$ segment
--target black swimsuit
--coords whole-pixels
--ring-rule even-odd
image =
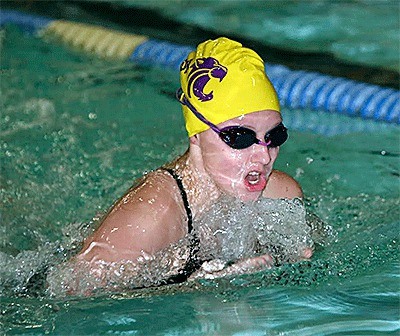
[[[188,222],[188,233],[190,236],[190,254],[187,262],[177,275],[172,276],[165,280],[166,284],[180,283],[186,281],[190,275],[194,273],[198,268],[199,270],[201,264],[196,255],[197,255],[199,248],[199,239],[192,233],[193,229],[193,223],[192,214],[187,197],[187,196],[180,177],[171,169],[162,168],[166,171],[174,178],[180,191],[187,216]],[[42,269],[38,270],[34,275],[30,277],[23,294],[34,296],[43,295],[47,285],[46,279],[50,265],[45,265]]]
[[[193,224],[192,213],[189,204],[186,192],[183,186],[181,178],[177,175],[173,169],[166,168],[162,168],[166,171],[174,178],[177,184],[180,191],[184,206],[186,211],[188,222],[188,231],[189,235],[192,232],[193,228]]]
[[[186,211],[188,222],[188,233],[190,236],[190,254],[187,262],[183,269],[178,274],[171,277],[166,280],[168,284],[174,283],[178,283],[186,281],[190,275],[200,268],[201,263],[196,256],[199,249],[199,239],[192,233],[193,229],[193,221],[192,214],[185,189],[184,189],[181,178],[177,175],[173,169],[164,168],[162,169],[166,171],[173,177],[177,184],[180,191],[184,206]]]

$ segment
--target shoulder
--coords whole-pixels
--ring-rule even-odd
[[[134,259],[144,252],[152,254],[164,248],[173,242],[177,241],[185,235],[187,230],[185,215],[182,211],[179,199],[180,194],[176,187],[173,178],[164,171],[156,171],[148,174],[137,184],[132,187],[112,208],[103,220],[99,228],[86,240],[81,254],[85,255],[85,259],[95,258],[110,261],[125,259]],[[100,250],[91,251],[91,246],[104,247]]]
[[[303,193],[301,187],[297,181],[286,173],[277,170],[273,170],[268,180],[267,185],[263,193],[263,196],[269,198],[286,198],[290,199],[297,198],[303,198]]]
[[[184,222],[183,216],[184,212],[182,208],[182,203],[179,189],[173,177],[168,172],[161,170],[157,170],[146,175],[139,184],[131,188],[117,203],[110,212],[109,217],[117,216],[123,214],[124,216],[129,215],[130,220],[141,226],[146,226],[146,231],[152,229],[166,231],[165,235],[180,229],[179,224]]]
[[[165,171],[159,170],[149,173],[132,186],[125,194],[124,196],[119,199],[113,207],[108,215],[118,211],[123,208],[127,211],[132,210],[147,209],[151,208],[168,206],[170,209],[174,209],[177,199],[176,184],[170,174]]]

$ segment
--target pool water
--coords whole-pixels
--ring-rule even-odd
[[[93,297],[53,298],[41,293],[36,297],[27,294],[27,280],[47,263],[67,258],[109,205],[127,189],[136,178],[181,154],[188,146],[179,104],[174,99],[174,92],[179,84],[177,74],[171,71],[100,60],[24,35],[10,26],[1,33],[1,171],[0,182],[1,204],[0,250],[1,330],[9,334],[44,334],[193,335],[393,335],[399,334],[399,255],[398,238],[400,213],[399,156],[399,127],[310,111],[283,110],[283,116],[291,130],[289,142],[282,147],[276,167],[296,177],[303,187],[308,208],[330,225],[335,233],[327,244],[318,247],[313,259],[254,274]],[[328,126],[339,125],[335,134],[326,135],[313,132],[306,121]]]
[[[112,3],[128,8],[140,8],[151,9],[159,13],[163,16],[185,24],[190,24],[220,34],[234,35],[262,42],[271,46],[311,53],[316,52],[330,53],[337,59],[355,64],[361,64],[399,71],[399,55],[400,22],[398,1],[394,0],[377,1],[371,0],[362,1],[354,0],[338,1],[324,0],[270,1],[266,3],[258,0],[232,1],[209,0],[201,2],[186,0],[172,0],[168,1],[150,0],[146,1],[130,0],[117,0]]]

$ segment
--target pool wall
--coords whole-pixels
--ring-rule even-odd
[[[339,77],[330,76],[315,72],[301,71],[294,71],[283,65],[265,64],[266,72],[277,91],[281,104],[291,108],[305,108],[397,124],[400,124],[400,91],[393,89],[364,83]],[[178,69],[181,63],[190,51],[195,49],[191,46],[183,46],[163,41],[157,40],[144,36],[125,33],[97,26],[68,21],[52,19],[11,10],[2,10],[0,17],[0,26],[15,24],[27,33],[49,38],[54,38],[76,49],[105,58],[125,60],[136,63],[152,65],[174,69]]]

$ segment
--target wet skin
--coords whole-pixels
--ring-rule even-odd
[[[203,162],[202,163],[206,172],[220,190],[243,201],[253,201],[259,198],[265,189],[269,177],[272,171],[273,165],[279,153],[279,148],[271,148],[256,144],[244,149],[233,149],[223,142],[216,133],[211,130],[208,130],[198,135],[196,141],[201,150]],[[245,115],[225,122],[218,125],[219,129],[230,126],[242,126],[251,129],[255,131],[258,139],[264,140],[265,133],[278,125],[282,120],[280,114],[276,112],[271,111],[269,112],[257,112]]]
[[[223,142],[216,133],[210,129],[190,138],[189,151],[166,166],[173,168],[182,180],[194,218],[200,215],[223,194],[232,195],[244,201],[254,201],[260,197],[277,198],[302,198],[302,191],[296,181],[285,173],[273,170],[273,165],[279,153],[279,148],[270,148],[255,144],[245,149],[233,149]],[[127,260],[136,261],[141,258],[150,256],[182,238],[187,234],[187,219],[180,192],[174,179],[165,171],[157,170],[145,176],[139,184],[129,190],[113,207],[105,217],[100,226],[85,242],[82,250],[76,258],[91,262],[94,268],[97,261],[102,260],[108,262]],[[258,139],[263,140],[266,133],[281,122],[281,116],[278,112],[268,110],[251,113],[219,124],[220,128],[236,125],[244,126],[255,131]],[[239,262],[232,270],[232,272],[264,268],[272,266],[271,258],[267,255]],[[313,250],[307,249],[304,253],[304,258],[310,258]]]

